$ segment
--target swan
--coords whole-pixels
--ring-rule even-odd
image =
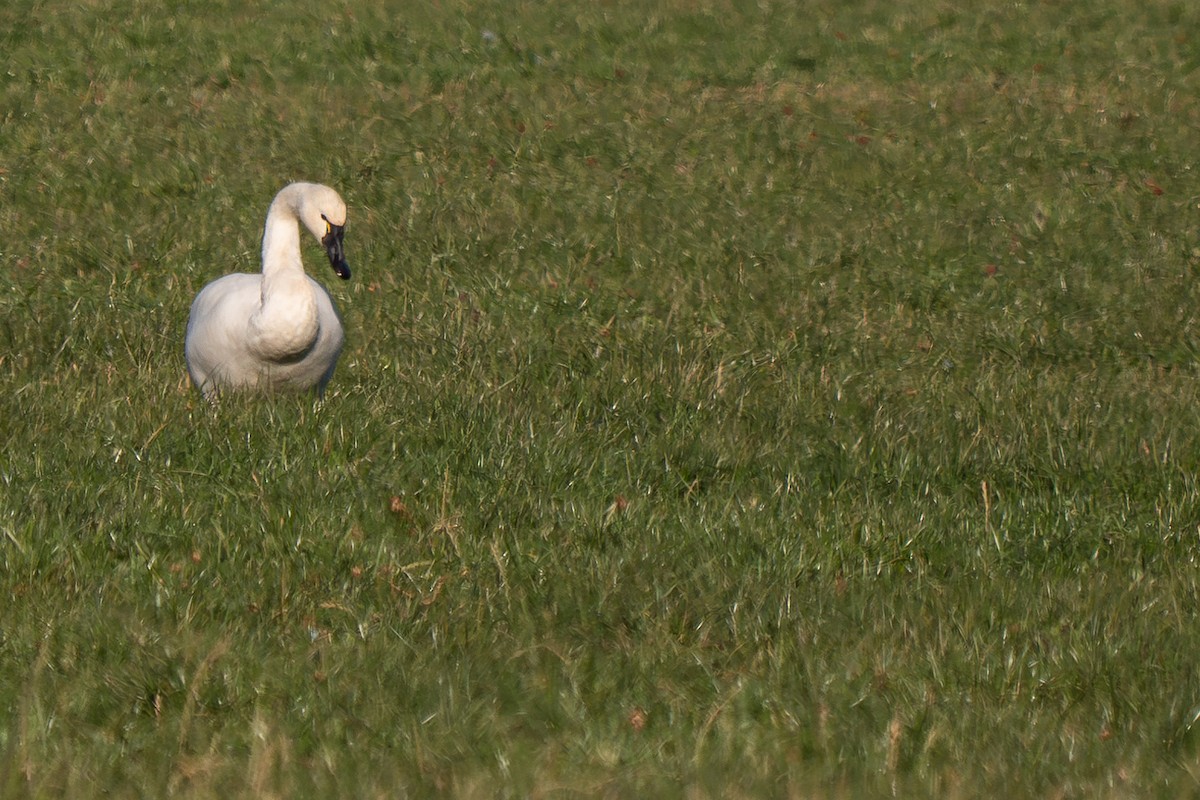
[[[305,274],[301,260],[299,222],[322,242],[334,272],[345,281],[351,274],[342,249],[347,207],[336,191],[319,183],[291,183],[278,192],[269,208],[262,240],[262,274],[233,273],[210,282],[199,292],[192,303],[185,336],[185,355],[191,380],[206,398],[212,399],[224,389],[260,388],[305,390],[315,388],[321,394],[331,378],[344,341],[343,327],[327,289]]]

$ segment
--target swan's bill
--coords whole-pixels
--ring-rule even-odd
[[[351,277],[351,272],[344,255],[343,244],[345,225],[335,225],[322,215],[326,223],[326,234],[322,237],[321,241],[325,248],[332,267],[340,279],[347,280]]]

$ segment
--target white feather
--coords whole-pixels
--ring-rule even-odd
[[[343,327],[327,290],[305,274],[301,260],[299,230],[300,222],[319,240],[327,230],[326,223],[345,225],[346,206],[335,191],[320,184],[292,183],[279,192],[270,206],[264,230],[261,274],[234,273],[212,281],[199,292],[192,304],[186,333],[185,352],[191,380],[207,398],[224,390],[248,388],[323,390],[332,375],[344,341]]]

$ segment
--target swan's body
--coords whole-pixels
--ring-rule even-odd
[[[323,390],[332,375],[344,340],[342,324],[325,287],[306,275],[301,262],[299,222],[324,243],[335,272],[344,279],[350,278],[341,245],[347,207],[335,191],[320,184],[292,183],[279,192],[270,206],[264,230],[261,274],[234,273],[212,281],[199,292],[192,304],[186,333],[185,352],[191,380],[207,398],[227,389],[250,388]]]

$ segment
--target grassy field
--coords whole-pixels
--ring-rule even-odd
[[[278,3],[6,0],[0,11],[0,795],[6,798],[591,797],[1200,797],[1200,319],[1200,34],[1200,10],[1181,0],[1058,2],[598,2]],[[348,344],[326,397],[232,397],[210,409],[187,382],[181,346],[188,305],[199,287],[225,272],[258,270],[262,220],[273,193],[297,178],[336,186],[351,207],[345,248],[356,278],[337,283],[315,243],[304,251],[312,273],[332,289],[347,326]]]

